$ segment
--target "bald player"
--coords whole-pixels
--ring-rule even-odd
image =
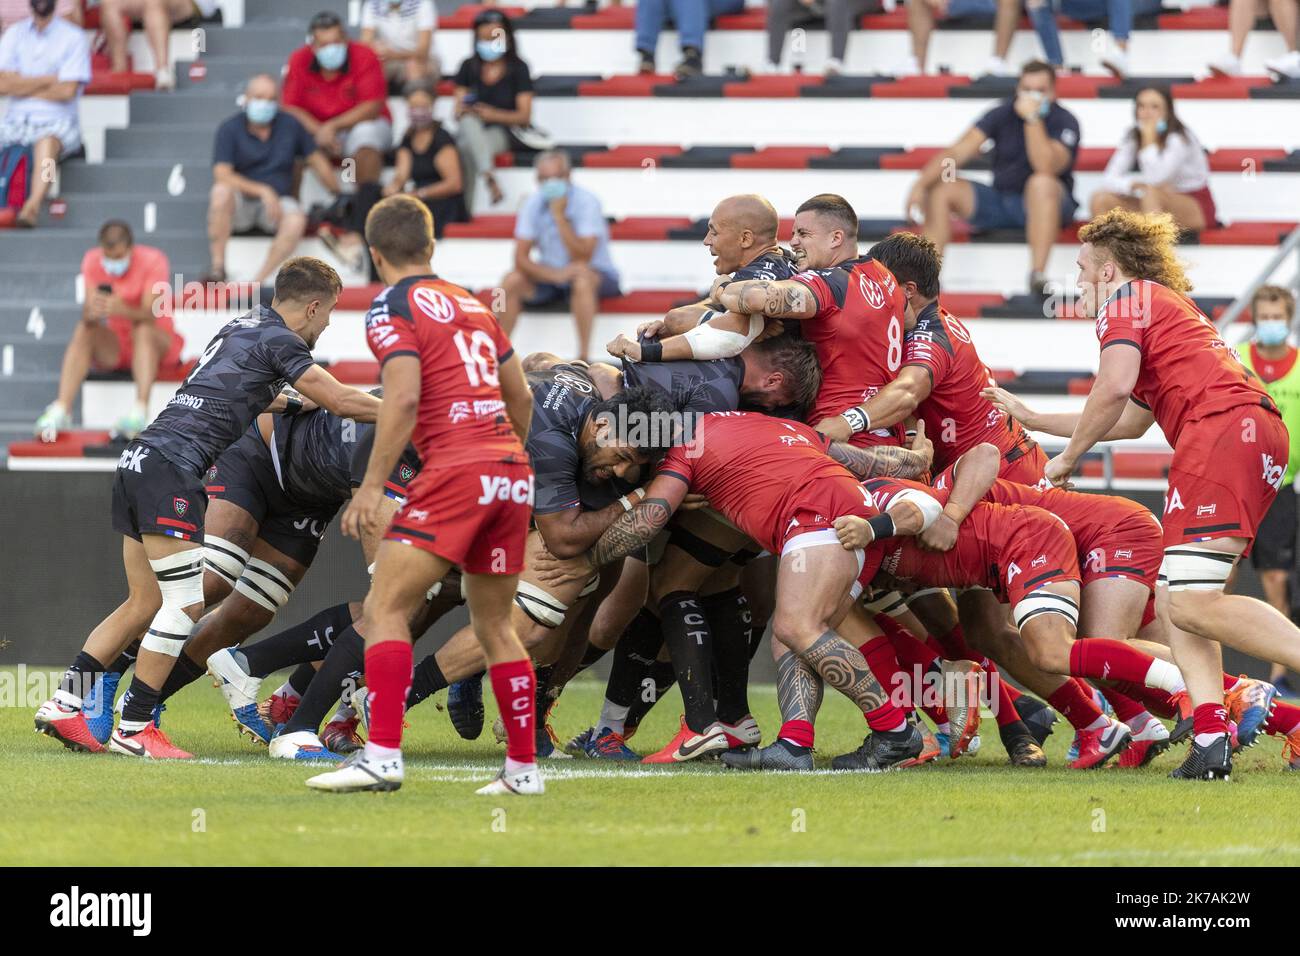
[[[693,330],[716,314],[725,313],[726,309],[716,300],[722,282],[753,279],[778,280],[790,278],[797,271],[794,262],[777,244],[779,218],[773,205],[761,195],[743,194],[726,198],[717,204],[711,214],[703,243],[712,255],[717,277],[708,297],[700,302],[672,309],[662,319],[643,324],[638,330],[638,338],[654,340],[685,332],[690,340]],[[643,360],[642,348],[646,348],[645,360],[657,360],[652,347],[621,334],[607,347],[611,355],[636,361]],[[715,358],[721,356],[697,354],[694,358]]]

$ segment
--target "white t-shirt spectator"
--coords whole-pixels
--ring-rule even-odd
[[[378,41],[393,50],[408,53],[412,52],[417,48],[419,31],[436,29],[437,16],[433,0],[401,0],[400,4],[394,4],[386,0],[365,0],[361,15],[361,29],[374,29]]]
[[[22,20],[33,16],[29,0],[0,0],[0,29],[4,29]],[[57,0],[55,8],[55,15],[61,18],[70,18],[77,12],[74,0]]]
[[[14,72],[26,77],[57,75],[59,82],[74,81],[84,85],[91,80],[91,64],[89,42],[81,29],[63,18],[55,17],[42,29],[38,29],[31,18],[15,23],[0,35],[0,72]],[[37,97],[10,97],[5,118],[7,123],[25,123],[31,125],[71,124],[75,129],[78,125],[78,95],[69,100],[58,102]]]
[[[1138,149],[1136,136],[1126,134],[1108,162],[1103,176],[1103,189],[1122,195],[1130,195],[1137,184],[1167,187],[1179,193],[1193,193],[1207,186],[1209,181],[1209,165],[1204,149],[1191,131],[1168,133],[1163,150],[1158,143]]]

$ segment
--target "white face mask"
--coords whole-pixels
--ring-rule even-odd
[[[129,270],[131,259],[129,252],[126,256],[120,259],[112,259],[105,256],[102,259],[102,264],[105,272],[114,277],[119,277],[125,274]]]

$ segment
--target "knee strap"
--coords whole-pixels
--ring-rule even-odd
[[[1222,591],[1239,556],[1218,551],[1187,545],[1178,545],[1166,549],[1157,580],[1166,583],[1171,591],[1189,590]]]
[[[279,570],[267,562],[255,557],[250,559],[245,567],[243,574],[235,584],[235,590],[255,603],[274,614],[286,603],[294,588],[294,584]]]
[[[158,581],[163,603],[152,621],[141,643],[141,649],[174,657],[178,656],[194,625],[193,620],[183,611],[186,607],[203,604],[203,548],[192,548],[149,562]]]
[[[228,540],[210,535],[204,534],[203,557],[205,569],[215,573],[230,585],[234,586],[242,574],[250,556],[248,552]]]
[[[703,565],[716,569],[722,566],[730,555],[727,551],[703,539],[685,528],[673,527],[670,531],[668,543],[678,548]]]
[[[1058,594],[1041,588],[1032,592],[1015,605],[1013,613],[1017,628],[1023,628],[1028,621],[1037,616],[1050,613],[1059,614],[1067,618],[1073,626],[1077,627],[1079,612],[1078,604],[1066,595]]]

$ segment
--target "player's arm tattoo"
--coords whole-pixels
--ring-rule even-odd
[[[847,641],[831,630],[827,630],[801,655],[806,664],[811,668],[829,685],[849,697],[865,714],[885,705],[887,695],[871,671],[861,653]]]
[[[761,314],[772,317],[803,317],[811,314],[816,307],[812,291],[802,283],[790,280],[743,280],[731,283],[721,290],[718,296],[720,303],[730,311],[746,314]]]
[[[821,677],[797,654],[789,651],[777,661],[777,688],[779,708],[783,721],[802,720],[813,724],[822,702],[824,687]]]
[[[862,480],[875,477],[886,477],[910,479],[920,477],[926,473],[930,464],[925,455],[919,452],[898,446],[874,446],[867,448],[859,448],[844,442],[833,442],[828,449],[829,455]]]
[[[618,560],[649,543],[666,525],[673,512],[667,501],[661,498],[647,498],[615,521],[601,536],[591,550],[590,561],[597,568]]]

